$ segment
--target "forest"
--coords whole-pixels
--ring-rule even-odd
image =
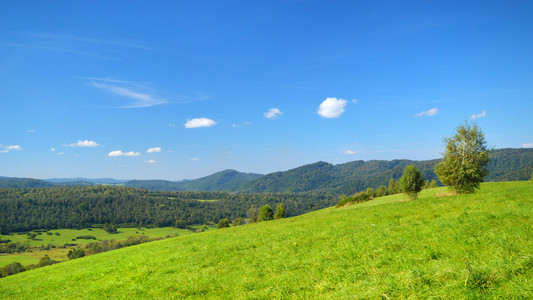
[[[258,207],[268,204],[273,207],[280,203],[286,208],[286,217],[298,215],[314,210],[334,205],[339,199],[335,196],[326,194],[304,193],[249,193],[233,194],[222,192],[164,192],[124,187],[104,186],[90,186],[86,187],[60,187],[42,188],[0,189],[0,230],[3,234],[41,229],[86,228],[96,226],[137,227],[157,227],[174,226],[182,228],[197,224],[213,224],[224,218],[232,219],[245,216],[252,204]]]

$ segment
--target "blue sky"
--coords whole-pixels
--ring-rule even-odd
[[[497,148],[533,147],[533,4],[529,1],[408,1],[10,1],[0,3],[0,175],[37,178],[70,177],[179,180],[197,178],[225,169],[266,174],[320,161],[337,164],[355,160],[428,159],[439,158],[443,149],[442,138],[453,134],[455,128],[464,121],[475,122],[484,131],[488,144]]]

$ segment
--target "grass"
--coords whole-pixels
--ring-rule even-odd
[[[57,246],[61,246],[66,243],[81,246],[92,242],[113,239],[118,241],[125,240],[130,236],[136,236],[141,235],[151,237],[162,237],[173,236],[178,233],[179,236],[192,234],[191,230],[172,228],[174,227],[165,227],[163,228],[119,228],[117,234],[109,234],[102,229],[96,228],[76,230],[77,229],[69,229],[49,230],[50,235],[43,231],[33,241],[25,234],[0,235],[0,239],[4,240],[8,239],[14,242],[22,242],[29,241],[32,248],[30,252],[10,254],[0,254],[0,267],[10,264],[17,261],[23,265],[33,264],[37,263],[39,259],[47,255],[53,260],[62,261],[67,259],[68,250],[77,247],[57,248],[52,248],[49,250],[40,250],[36,247],[49,244]],[[97,240],[89,239],[76,239],[77,236],[94,236]]]
[[[484,183],[480,191],[473,194],[444,197],[435,197],[446,192],[443,188],[424,190],[416,201],[408,201],[404,195],[389,196],[343,208],[329,208],[292,218],[199,233],[126,248],[25,272],[0,279],[0,294],[5,298],[195,298],[199,299],[210,298],[391,298],[533,298],[533,184],[529,182]]]

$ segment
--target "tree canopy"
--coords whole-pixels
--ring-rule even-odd
[[[489,174],[487,165],[490,159],[490,155],[483,132],[475,124],[471,125],[466,122],[457,128],[455,135],[449,138],[443,138],[446,146],[443,160],[433,168],[438,176],[440,181],[458,193],[468,193],[473,192],[478,189],[485,176]]]
[[[403,192],[409,196],[412,200],[417,199],[418,191],[419,193],[424,185],[425,181],[421,173],[417,167],[413,164],[405,167],[405,168],[399,183],[401,188]]]

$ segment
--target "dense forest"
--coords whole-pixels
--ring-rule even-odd
[[[48,188],[0,189],[0,229],[3,233],[27,231],[37,229],[83,228],[94,226],[112,225],[119,227],[159,227],[170,226],[185,227],[189,225],[215,223],[224,218],[232,219],[245,216],[251,205],[259,207],[267,204],[274,207],[281,202],[286,209],[286,216],[293,216],[333,205],[338,201],[338,197],[310,193],[290,194],[265,193],[261,194],[231,194],[223,192],[160,192],[124,187],[102,186],[91,186],[89,187],[56,187]]]

